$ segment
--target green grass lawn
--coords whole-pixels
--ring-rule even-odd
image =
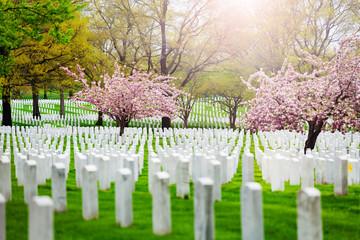
[[[120,228],[115,221],[115,196],[113,183],[110,191],[99,191],[99,219],[87,221],[82,219],[82,203],[81,189],[76,187],[73,153],[71,155],[71,167],[67,182],[67,198],[68,208],[66,213],[54,213],[55,240],[85,240],[97,239],[101,240],[120,239],[194,239],[193,187],[191,183],[191,199],[180,199],[176,197],[176,185],[170,185],[171,199],[172,229],[171,235],[157,236],[152,233],[152,209],[151,196],[148,192],[147,177],[147,149],[145,145],[145,166],[143,170],[143,174],[139,177],[133,197],[134,226],[129,228]],[[315,186],[322,192],[321,201],[324,239],[360,239],[360,186],[349,186],[349,196],[335,197],[333,193],[333,184],[324,186]],[[301,186],[291,186],[286,183],[284,192],[271,192],[271,186],[262,181],[259,169],[255,162],[255,181],[260,183],[263,188],[263,204],[265,239],[297,239],[296,208],[296,195]],[[222,201],[214,203],[215,223],[215,231],[216,239],[241,239],[240,206],[241,164],[239,164],[237,173],[231,182],[222,186]],[[18,187],[14,175],[16,170],[12,164],[12,182],[13,200],[6,204],[7,240],[17,240],[28,239],[28,207],[24,204],[23,187]],[[51,195],[51,182],[48,180],[46,185],[39,186],[38,195]]]
[[[51,100],[52,99],[60,99],[60,95],[59,91],[48,91],[47,94],[47,99]],[[28,100],[33,98],[32,93],[31,91],[24,91],[26,92],[22,92],[21,100],[22,99],[28,99]],[[45,91],[41,90],[39,92],[39,97],[40,99],[44,99],[44,92]],[[69,94],[68,92],[64,92],[64,98],[68,100]]]

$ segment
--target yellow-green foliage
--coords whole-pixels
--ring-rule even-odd
[[[62,28],[64,31],[71,32],[70,44],[65,44],[59,43],[53,38],[49,34],[45,34],[43,41],[40,42],[32,40],[27,40],[24,45],[25,47],[19,49],[14,52],[15,60],[14,79],[17,85],[34,85],[39,87],[45,84],[49,86],[65,87],[69,88],[74,87],[75,81],[68,77],[59,69],[59,65],[71,66],[75,67],[75,63],[80,63],[82,66],[91,68],[96,62],[96,53],[89,41],[91,33],[87,26],[88,19],[77,14],[76,13],[76,18],[62,24]]]

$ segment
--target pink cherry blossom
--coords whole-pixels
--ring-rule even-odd
[[[89,85],[85,76],[84,69],[77,65],[78,74],[73,73],[67,68],[61,67],[67,74],[83,84],[83,89],[74,95],[73,100],[80,100],[95,105],[98,110],[111,117],[121,128],[120,133],[122,134],[126,125],[133,119],[140,119],[145,117],[160,116],[172,118],[179,108],[176,101],[177,96],[183,92],[169,85],[175,78],[168,76],[156,76],[138,71],[134,71],[132,75],[126,77],[120,70],[119,66],[115,63],[115,71],[111,76],[106,74],[97,82],[93,82]]]
[[[305,153],[307,148],[313,149],[315,145],[316,139],[320,132],[325,129],[338,130],[344,133],[350,130],[354,131],[360,129],[360,38],[356,36],[345,37],[339,44],[339,47],[334,58],[329,61],[322,60],[308,53],[304,52],[304,59],[309,65],[309,69],[313,69],[311,73],[299,73],[289,64],[285,62],[283,68],[276,74],[270,77],[261,71],[252,75],[245,83],[250,88],[256,91],[256,97],[248,103],[250,107],[249,111],[244,114],[242,118],[245,128],[252,130],[271,131],[283,129],[308,132],[308,137],[305,146]],[[255,80],[260,83],[260,88],[254,88],[250,83]],[[327,120],[332,118],[331,125]],[[305,130],[305,123],[307,123],[307,130]]]

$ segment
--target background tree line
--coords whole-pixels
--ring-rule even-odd
[[[33,116],[40,117],[37,101],[41,96],[40,91],[45,98],[48,89],[57,89],[62,100],[65,91],[78,91],[80,86],[76,86],[75,82],[59,70],[58,63],[63,66],[74,66],[76,62],[85,67],[87,77],[92,80],[97,78],[105,71],[110,72],[115,61],[125,66],[130,75],[135,65],[144,71],[164,75],[171,75],[178,78],[177,86],[189,94],[178,98],[184,110],[179,114],[186,123],[192,107],[197,98],[207,95],[223,96],[221,104],[229,112],[231,127],[235,126],[237,109],[241,103],[253,97],[241,81],[241,77],[246,78],[253,72],[262,69],[268,73],[279,71],[286,57],[302,72],[311,71],[301,59],[305,50],[321,58],[330,59],[334,56],[334,49],[338,41],[347,34],[356,34],[359,30],[359,0],[264,0],[242,1],[220,0],[112,0],[61,1],[43,1],[44,6],[36,1],[21,2],[17,1],[0,1],[1,28],[0,47],[1,66],[0,73],[2,86],[3,112],[3,125],[12,125],[6,105],[10,98],[10,91],[15,98],[24,90],[31,91],[34,103]],[[45,9],[48,20],[37,21],[33,19],[43,19],[42,14]],[[30,20],[30,13],[24,9],[37,9]],[[23,16],[18,19],[10,16],[15,12]],[[28,26],[29,32],[18,26]],[[51,12],[46,6],[55,8]],[[96,73],[92,70],[94,65],[97,69]]]

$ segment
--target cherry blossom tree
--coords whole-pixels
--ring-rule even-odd
[[[244,114],[242,119],[245,128],[252,130],[270,131],[282,129],[299,131],[308,133],[304,151],[306,154],[306,148],[314,149],[317,138],[321,131],[328,128],[333,131],[338,130],[344,133],[351,130],[355,131],[360,129],[360,38],[356,36],[345,37],[339,44],[339,47],[334,58],[328,62],[306,52],[304,59],[308,64],[311,73],[300,73],[295,71],[293,67],[285,62],[281,70],[270,77],[261,71],[254,74],[245,82],[248,87],[256,91],[256,97],[249,102],[250,110]],[[256,88],[251,85],[255,80],[260,83],[260,87]]]
[[[77,73],[72,72],[68,67],[61,67],[67,74],[83,84],[83,89],[74,95],[73,100],[78,100],[87,102],[96,106],[97,110],[109,116],[116,121],[116,126],[120,128],[120,136],[124,133],[125,126],[133,119],[140,119],[145,117],[160,116],[173,117],[179,108],[176,101],[176,97],[183,92],[172,86],[171,83],[175,78],[167,76],[158,76],[134,70],[131,76],[125,76],[117,64],[115,64],[115,71],[111,76],[107,74],[101,77],[101,80],[97,82],[94,81],[88,84],[84,71],[78,64],[77,67]]]

